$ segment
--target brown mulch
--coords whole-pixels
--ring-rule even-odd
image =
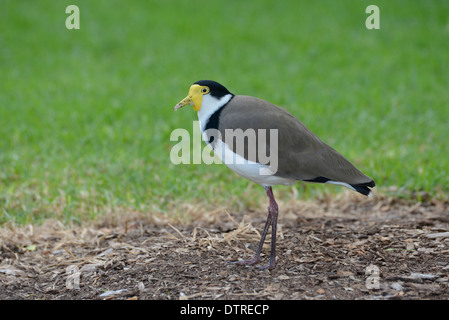
[[[176,300],[271,299],[281,300],[296,299],[449,299],[449,201],[410,202],[376,195],[367,199],[345,193],[334,198],[316,201],[279,203],[280,208],[277,251],[278,263],[276,269],[269,271],[227,263],[240,258],[251,258],[266,217],[266,211],[260,208],[252,212],[236,213],[222,209],[206,213],[202,212],[189,223],[178,224],[167,218],[129,218],[116,226],[104,225],[73,227],[69,228],[52,220],[39,227],[33,226],[20,227],[4,226],[0,229],[0,299],[172,299]],[[268,262],[270,237],[267,237],[262,263]]]

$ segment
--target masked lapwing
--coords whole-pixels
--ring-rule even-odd
[[[187,97],[174,107],[174,111],[186,105],[192,105],[194,110],[198,112],[200,127],[204,141],[228,167],[243,177],[261,185],[265,190],[269,199],[268,216],[253,259],[234,262],[240,264],[253,265],[258,263],[266,235],[270,226],[272,234],[271,241],[271,252],[269,264],[261,267],[272,269],[276,264],[276,230],[278,214],[278,206],[272,191],[273,185],[290,185],[298,181],[341,185],[367,196],[371,193],[370,188],[375,186],[374,180],[364,174],[339,153],[322,141],[299,120],[287,111],[275,105],[255,97],[233,94],[222,85],[214,81],[200,80],[191,86]]]

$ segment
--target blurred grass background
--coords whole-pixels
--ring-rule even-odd
[[[46,0],[32,1],[0,0],[0,222],[36,223],[51,217],[67,222],[82,222],[112,210],[124,214],[135,211],[151,214],[182,215],[185,203],[225,206],[232,210],[240,210],[257,205],[266,206],[265,194],[260,187],[239,177],[223,165],[173,165],[170,161],[170,133],[177,128],[185,128],[192,132],[192,121],[197,119],[197,114],[187,107],[174,114],[172,107],[186,95],[191,84],[200,79],[216,80],[235,93],[257,96],[288,109],[325,141],[343,154],[378,183],[377,191],[407,198],[418,190],[444,199],[449,193],[448,135],[449,131],[449,2],[444,0],[419,0],[357,1],[353,0],[287,1],[190,1]],[[341,187],[298,184],[299,198],[340,193]],[[367,30],[365,9],[371,3],[380,7],[381,30]],[[67,30],[65,7],[75,3],[80,9],[80,30]],[[279,187],[274,190],[280,199],[292,197],[292,187]]]

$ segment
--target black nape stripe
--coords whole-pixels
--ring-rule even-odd
[[[214,131],[218,130],[220,116],[223,110],[232,99],[233,97],[229,100],[229,101],[213,113],[209,118],[206,124],[204,131],[206,132],[208,139],[208,143],[211,144],[214,140],[214,135],[208,135],[207,130],[211,129],[215,129]]]

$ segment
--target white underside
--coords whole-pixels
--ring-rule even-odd
[[[279,177],[274,175],[274,172],[270,171],[269,165],[264,165],[251,161],[247,160],[241,156],[233,152],[222,140],[219,139],[215,145],[214,152],[220,159],[227,166],[233,171],[245,178],[259,184],[263,187],[277,185],[289,185],[293,184],[298,180]]]
[[[352,190],[357,191],[352,186],[347,183],[338,181],[332,181],[330,180],[324,183],[338,185],[344,186]]]
[[[298,179],[291,179],[283,177],[275,176],[268,166],[248,160],[233,152],[222,140],[218,139],[213,150],[223,163],[228,166],[231,170],[243,177],[264,187],[278,185],[291,185],[298,181]],[[330,180],[324,183],[343,186],[355,191],[357,190],[349,184],[344,182]],[[211,148],[210,143],[207,147]],[[371,196],[370,192],[369,196]]]

